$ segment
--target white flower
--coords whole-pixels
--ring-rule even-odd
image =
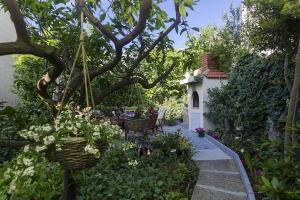
[[[24,152],[28,152],[29,148],[29,145],[26,145],[23,150]]]
[[[42,129],[44,131],[48,132],[52,130],[52,127],[48,125],[47,126],[43,126]]]
[[[244,154],[244,149],[243,148],[240,150],[242,154],[243,152]]]
[[[239,137],[235,137],[236,140],[240,138]]]
[[[52,136],[46,136],[43,140],[45,145],[49,145],[53,143],[54,143],[55,139],[55,137],[51,135]]]
[[[45,146],[36,146],[35,151],[38,152],[45,150],[47,147]]]
[[[100,130],[99,126],[95,126],[94,129],[95,132],[99,132]]]
[[[9,168],[8,167],[4,174],[4,179],[6,180],[10,179],[11,175],[10,177],[10,173],[13,171]]]
[[[34,174],[34,168],[35,167],[31,166],[27,168],[26,168],[23,173],[22,176],[33,176]]]
[[[77,121],[76,125],[79,129],[81,127],[81,123],[78,123]]]
[[[100,132],[93,132],[93,136],[96,137],[100,137]]]
[[[170,151],[171,153],[175,153],[176,151],[176,149],[171,149]]]
[[[23,157],[23,162],[25,166],[29,166],[32,165],[32,159],[24,158]]]
[[[56,147],[57,152],[58,151],[62,151],[62,147],[61,144],[57,144]]]
[[[133,166],[134,167],[138,165],[138,164],[137,160],[132,160],[128,162],[129,167],[130,166]]]
[[[10,184],[8,193],[11,194],[16,190],[16,178],[14,179],[13,180]]]
[[[85,147],[85,149],[84,150],[88,153],[95,155],[96,157],[100,157],[100,153],[98,149],[89,144]]]

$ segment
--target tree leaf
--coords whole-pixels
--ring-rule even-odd
[[[184,0],[184,4],[189,7],[192,7],[193,5],[193,0]]]
[[[179,12],[182,17],[186,17],[186,10],[184,4],[180,4],[179,7]]]
[[[269,180],[263,176],[261,178],[263,182],[267,187],[271,187],[271,184]]]
[[[106,13],[104,13],[100,15],[100,21],[103,21],[106,17]]]

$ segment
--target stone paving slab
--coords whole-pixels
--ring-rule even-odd
[[[195,161],[196,164],[200,170],[208,170],[219,171],[232,172],[236,172],[236,167],[234,161],[231,159],[227,160],[218,160],[200,161]]]
[[[239,173],[229,173],[210,171],[201,171],[201,169],[198,178],[197,185],[204,185],[218,188],[222,188],[224,190],[234,192],[244,192],[245,190]]]
[[[195,161],[202,160],[225,160],[232,159],[229,156],[219,149],[215,148],[211,149],[198,150],[197,153],[191,158]]]
[[[229,192],[218,188],[205,186],[206,185],[196,185],[191,200],[200,200],[198,199],[205,200],[247,200],[247,196],[246,193],[238,192]]]

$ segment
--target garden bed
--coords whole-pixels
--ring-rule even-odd
[[[169,134],[171,135],[158,136],[152,143],[153,151],[149,156],[138,157],[134,143],[115,143],[96,166],[86,170],[78,171],[74,171],[72,175],[77,186],[77,195],[78,199],[157,199],[190,199],[198,174],[197,168],[191,159],[192,153],[191,145],[183,138],[178,134]],[[50,163],[44,159],[34,166],[35,171],[33,175],[29,177],[21,177],[22,181],[16,181],[12,193],[10,180],[7,176],[7,169],[15,165],[20,155],[16,159],[5,163],[0,169],[0,199],[60,199],[62,192],[63,172],[60,166],[55,163]]]

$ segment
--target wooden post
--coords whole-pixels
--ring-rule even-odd
[[[66,200],[76,200],[76,186],[73,179],[70,176],[70,171],[68,169],[64,169],[64,188],[63,199]]]

